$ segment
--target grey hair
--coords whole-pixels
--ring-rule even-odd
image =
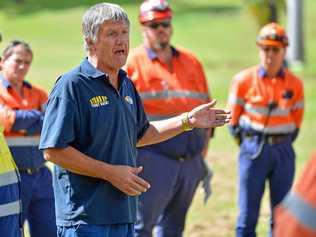
[[[96,41],[100,26],[101,25],[106,21],[121,21],[126,22],[130,26],[130,22],[127,14],[124,9],[119,6],[120,5],[109,3],[100,3],[93,6],[86,11],[82,19],[82,31],[84,38],[84,47],[87,52],[89,50],[89,46],[87,44],[86,39],[90,39],[94,42]]]

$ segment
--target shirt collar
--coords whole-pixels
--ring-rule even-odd
[[[147,52],[147,56],[148,56],[150,60],[153,60],[158,58],[157,54],[150,48],[145,46],[146,52]],[[178,57],[180,53],[179,52],[175,47],[171,46],[172,54],[173,57]]]
[[[0,76],[0,80],[2,85],[4,88],[8,89],[12,87],[11,83],[2,76]],[[32,86],[29,82],[25,81],[23,81],[23,87],[25,87],[29,89],[33,88],[32,87]]]
[[[259,66],[258,74],[259,78],[265,78],[267,75],[267,71],[261,66]],[[283,79],[285,78],[285,73],[283,67],[278,71],[278,72],[276,76]]]
[[[108,75],[105,73],[99,70],[92,65],[88,60],[88,58],[85,58],[81,64],[80,67],[82,73],[91,78],[94,79],[102,77],[108,78]],[[127,73],[124,70],[120,69],[118,73],[118,75],[119,79],[123,79],[127,77]]]
[[[95,78],[103,77],[103,76],[107,77],[107,75],[96,68],[88,61],[88,58],[85,58],[82,62],[80,66],[80,69],[82,73],[89,77],[94,79]]]

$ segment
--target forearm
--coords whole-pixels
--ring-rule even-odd
[[[169,119],[151,122],[143,137],[138,141],[137,146],[138,147],[158,143],[169,139],[183,132],[182,125],[182,120],[181,122],[182,115],[175,117]]]
[[[230,112],[222,109],[211,108],[215,105],[216,101],[212,101],[212,102],[198,106],[189,112],[180,115],[166,120],[152,122],[142,138],[138,141],[137,145],[138,147],[156,143],[166,140],[175,136],[181,133],[181,132],[190,130],[194,128],[210,128],[222,126],[230,121]]]
[[[74,173],[86,176],[108,180],[110,171],[110,165],[104,162],[99,161],[92,158],[69,146],[65,148],[50,148],[44,150],[44,158],[49,161],[61,167]]]
[[[42,112],[34,109],[32,110],[13,110],[11,111],[15,113],[15,119],[12,128],[13,131],[17,131],[24,130],[28,131],[29,128],[33,133],[37,131],[38,132],[39,132],[42,126],[43,116]]]

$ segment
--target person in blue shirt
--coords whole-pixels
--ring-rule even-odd
[[[137,147],[159,142],[196,127],[201,128],[221,126],[229,122],[230,113],[224,110],[212,108],[216,102],[204,104],[182,115],[162,121],[148,122],[139,96],[134,86],[121,67],[125,64],[129,50],[129,20],[125,11],[119,5],[107,3],[102,3],[92,6],[83,17],[82,29],[87,56],[79,66],[64,74],[58,79],[49,97],[45,114],[40,144],[40,149],[44,150],[45,159],[56,164],[53,177],[56,206],[57,230],[59,237],[134,237],[134,224],[136,217],[137,196],[149,189],[150,184],[138,176],[144,167],[136,167]]]

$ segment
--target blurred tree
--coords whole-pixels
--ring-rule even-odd
[[[270,22],[278,22],[278,14],[280,10],[285,10],[286,8],[286,1],[284,0],[243,0],[250,14],[254,16],[257,22],[259,27],[261,27],[266,24]]]

